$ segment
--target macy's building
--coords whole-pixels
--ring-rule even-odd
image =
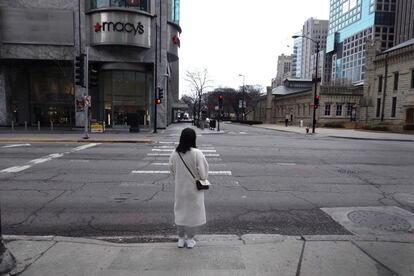
[[[178,73],[179,69],[178,54],[180,29],[179,22],[179,0],[46,0],[42,1],[20,0],[2,0],[0,4],[0,126],[7,126],[14,122],[21,125],[25,123],[46,126],[53,122],[55,126],[83,126],[85,114],[76,105],[77,100],[88,94],[91,98],[90,119],[104,122],[107,127],[122,128],[129,124],[128,116],[136,119],[141,127],[151,128],[154,124],[154,103],[157,91],[161,88],[164,97],[157,107],[157,127],[164,128],[171,122],[175,104],[178,100]],[[74,84],[74,61],[76,56],[87,51],[89,58],[89,67],[97,71],[96,85],[88,89]]]

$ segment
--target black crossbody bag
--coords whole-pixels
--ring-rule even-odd
[[[180,157],[180,158],[187,169],[190,173],[194,179],[196,184],[197,190],[208,190],[210,185],[211,185],[209,181],[207,180],[200,180],[196,179],[196,178],[191,171],[183,159],[180,153],[178,152],[177,152]]]

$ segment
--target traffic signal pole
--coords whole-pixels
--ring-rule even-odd
[[[89,116],[88,112],[89,108],[89,104],[85,104],[88,102],[86,100],[88,95],[89,95],[89,63],[89,47],[86,47],[86,58],[84,74],[85,74],[85,86],[84,105],[84,114],[85,118],[84,123],[84,135],[83,139],[89,139],[88,131],[89,121]]]
[[[313,135],[315,133],[316,123],[316,111],[317,107],[316,102],[317,92],[318,74],[318,67],[319,58],[318,60],[319,54],[319,41],[316,41],[316,60],[315,71],[314,90],[314,101],[313,114],[312,127],[312,131]]]

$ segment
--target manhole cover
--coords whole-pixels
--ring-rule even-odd
[[[408,231],[411,227],[410,223],[406,220],[398,216],[380,212],[372,211],[358,210],[360,211],[354,211],[348,214],[348,218],[353,222],[360,226],[367,227],[374,229],[386,231],[390,232],[403,231]]]

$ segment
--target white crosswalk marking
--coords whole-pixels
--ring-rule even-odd
[[[152,151],[159,152],[172,152],[176,149],[161,149],[155,148],[157,149],[152,149]],[[217,151],[213,149],[201,149],[202,152],[206,152],[207,154],[207,152],[214,153]]]
[[[163,141],[152,147],[151,152],[147,153],[147,157],[143,160],[152,160],[153,162],[149,164],[152,166],[149,170],[135,170],[131,171],[131,174],[142,175],[161,175],[170,174],[170,170],[164,170],[168,167],[169,163],[167,162],[168,158],[175,149],[178,143],[174,142]],[[228,170],[218,170],[222,167],[227,166],[221,162],[223,161],[214,146],[210,144],[203,144],[198,147],[204,154],[204,155],[210,164],[210,169],[214,168],[217,170],[210,170],[208,175],[215,176],[231,176],[232,172]]]
[[[90,143],[92,144],[88,144],[77,147],[69,151],[62,153],[58,153],[50,154],[46,156],[28,161],[26,165],[19,166],[15,166],[0,170],[0,173],[16,173],[30,168],[34,165],[41,164],[64,156],[71,153],[76,152],[89,148],[99,145],[99,143]]]
[[[28,147],[32,145],[30,144],[13,144],[11,145],[6,145],[1,147],[4,148],[8,148],[23,147]]]
[[[171,171],[163,170],[134,170],[130,173],[135,174],[169,174],[170,172]],[[209,174],[212,175],[228,175],[228,176],[232,175],[231,171],[209,171]]]

